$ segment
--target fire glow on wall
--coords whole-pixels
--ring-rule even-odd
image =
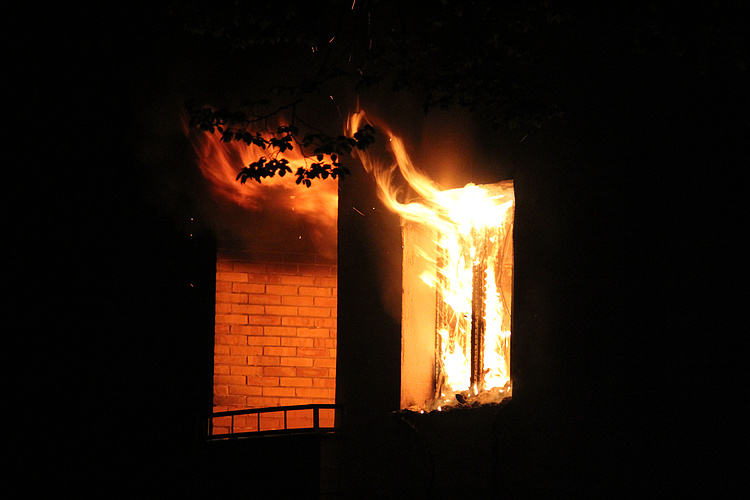
[[[442,190],[413,166],[401,141],[389,133],[395,163],[388,168],[383,168],[364,154],[360,155],[364,165],[375,177],[381,199],[387,207],[400,215],[402,223],[403,253],[402,339],[401,360],[401,408],[428,411],[458,404],[498,402],[511,395],[510,348],[513,277],[513,227],[515,200],[512,180],[481,186],[470,184],[460,189]],[[397,170],[418,197],[401,203],[393,178]],[[364,114],[352,116],[349,130],[356,130]]]

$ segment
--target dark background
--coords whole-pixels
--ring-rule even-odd
[[[21,198],[7,208],[12,230],[7,241],[16,263],[9,265],[13,312],[22,316],[14,337],[24,340],[7,365],[19,377],[5,407],[13,412],[23,470],[44,463],[44,477],[61,488],[125,495],[149,479],[159,488],[190,490],[202,473],[196,455],[200,419],[210,407],[213,306],[213,236],[201,212],[201,185],[192,165],[190,145],[174,134],[180,105],[195,88],[213,87],[231,62],[215,56],[214,48],[162,25],[150,8],[100,6],[78,12],[29,13],[17,18],[18,36],[12,30],[7,125],[20,154],[8,163],[10,192],[22,185]],[[612,30],[620,21],[617,10],[588,13],[566,37],[549,44],[549,59],[539,62],[534,77],[566,111],[566,117],[520,142],[499,138],[518,195],[516,246],[535,249],[530,255],[517,254],[516,297],[532,311],[524,320],[527,337],[513,337],[521,353],[539,352],[538,358],[527,356],[516,390],[553,401],[574,423],[591,428],[577,443],[598,452],[610,442],[629,451],[615,466],[642,461],[654,467],[626,467],[626,471],[670,478],[670,485],[682,484],[685,475],[718,489],[735,481],[745,437],[738,423],[747,382],[739,364],[745,329],[742,319],[745,149],[748,135],[747,70],[716,57],[731,51],[714,46],[704,54],[674,58],[660,46],[634,60],[614,59]],[[25,436],[41,437],[39,446],[30,446]]]

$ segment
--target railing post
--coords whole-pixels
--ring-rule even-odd
[[[208,439],[212,440],[215,437],[222,438],[229,437],[234,438],[235,416],[240,415],[247,416],[248,419],[250,414],[256,414],[256,427],[255,431],[244,431],[237,433],[237,437],[242,437],[252,433],[258,434],[267,432],[260,429],[261,414],[271,412],[276,413],[279,411],[283,411],[283,429],[279,429],[275,426],[271,429],[266,430],[270,433],[277,431],[281,432],[290,431],[300,432],[306,430],[316,432],[321,432],[320,409],[332,409],[337,413],[343,409],[334,404],[308,404],[280,407],[255,408],[251,409],[227,411],[214,413],[210,415],[207,427],[208,433]],[[288,411],[313,410],[313,420],[311,428],[301,428],[289,429],[289,424]],[[215,418],[224,418],[230,416],[230,428],[227,434],[214,435],[215,426],[214,421]],[[334,421],[339,418],[337,416]]]

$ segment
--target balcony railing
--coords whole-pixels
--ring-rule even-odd
[[[274,434],[309,433],[333,433],[336,429],[334,423],[336,414],[342,410],[341,405],[333,404],[308,404],[302,405],[255,408],[217,412],[211,414],[208,418],[208,440],[218,440]],[[295,412],[303,412],[312,410],[312,417],[310,425],[289,427],[290,421],[289,414]],[[263,425],[262,414],[283,413],[283,423],[273,419],[275,423]],[[335,412],[332,418],[324,420],[330,420],[331,425],[321,425],[320,410],[331,410]],[[297,416],[291,419],[297,423],[310,420]],[[222,425],[215,425],[215,419],[223,419]],[[228,429],[228,432],[215,433],[217,429]]]

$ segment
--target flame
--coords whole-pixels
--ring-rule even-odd
[[[338,195],[338,182],[332,178],[315,180],[312,189],[296,184],[294,172],[300,167],[307,168],[315,159],[303,156],[298,146],[277,156],[287,159],[292,172],[282,176],[276,176],[263,179],[262,185],[250,179],[243,185],[237,179],[237,174],[242,168],[264,156],[268,156],[274,153],[254,145],[248,145],[241,141],[223,142],[220,134],[200,133],[191,133],[186,126],[184,131],[190,138],[198,157],[198,163],[203,176],[210,182],[210,186],[215,196],[251,212],[268,212],[277,217],[300,217],[318,227],[322,231],[336,231]]]
[[[387,133],[394,161],[389,167],[377,162],[366,152],[358,153],[363,164],[376,180],[380,198],[389,209],[401,216],[403,222],[415,222],[434,229],[437,236],[428,247],[415,249],[415,253],[429,264],[421,279],[436,290],[438,308],[445,310],[436,328],[439,347],[439,378],[436,382],[436,393],[430,409],[438,409],[455,403],[456,394],[483,401],[498,400],[510,395],[510,325],[512,278],[512,228],[515,203],[512,180],[486,186],[470,184],[458,189],[444,190],[413,165],[402,140],[381,124],[377,127]],[[475,309],[483,309],[481,341],[472,341],[472,329],[477,322]],[[394,181],[397,173],[405,180],[407,185],[417,195],[407,200]],[[367,119],[363,111],[350,116],[348,127],[351,134]],[[481,368],[472,367],[472,355],[476,359],[481,359]],[[472,342],[481,346],[481,352],[472,354]],[[474,381],[472,371],[480,373]]]

